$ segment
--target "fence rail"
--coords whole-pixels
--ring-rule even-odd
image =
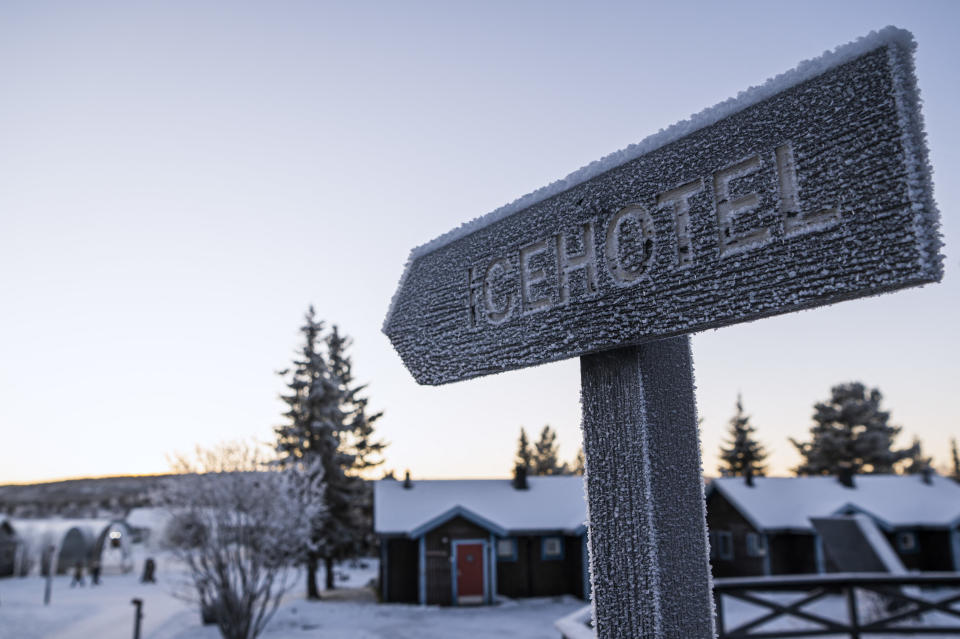
[[[562,618],[555,622],[554,626],[561,634],[562,639],[594,639],[596,634],[591,624],[592,614],[592,606],[587,605]]]
[[[893,636],[951,637],[960,636],[960,608],[953,606],[960,603],[960,572],[895,575],[884,573],[847,573],[714,579],[718,639],[783,639],[795,637],[846,637],[860,639]],[[564,639],[589,639],[597,636],[590,625],[591,609],[588,605],[557,621],[555,626]],[[730,601],[748,604],[767,611],[744,614],[725,615],[725,604]],[[769,628],[778,622],[781,627]]]
[[[854,639],[876,636],[960,636],[960,609],[952,607],[960,601],[960,573],[929,573],[902,575],[883,573],[840,573],[797,576],[715,579],[714,594],[716,602],[718,639],[777,639],[793,637],[845,636]],[[744,622],[738,614],[736,626],[728,628],[726,606],[730,601],[744,603],[767,610]],[[774,629],[769,625],[789,619]],[[791,593],[798,595],[788,601],[784,598]]]

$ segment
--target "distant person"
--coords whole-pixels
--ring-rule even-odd
[[[91,585],[95,586],[100,584],[100,580],[101,568],[99,561],[95,559],[90,562],[89,567],[89,571],[91,579]]]
[[[156,564],[153,558],[147,558],[144,563],[144,567],[141,579],[141,583],[156,583],[155,571],[156,569]]]
[[[78,585],[82,587],[85,585],[84,577],[83,572],[83,564],[81,561],[77,561],[74,568],[73,577],[69,585],[71,588]]]

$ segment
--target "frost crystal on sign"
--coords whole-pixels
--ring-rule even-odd
[[[933,197],[912,58],[914,43],[910,33],[890,26],[740,94],[413,250],[383,328],[419,382],[437,384],[533,365],[938,281],[942,274],[938,214]]]

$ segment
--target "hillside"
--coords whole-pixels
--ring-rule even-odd
[[[153,476],[126,476],[76,479],[24,485],[0,485],[0,515],[21,517],[33,517],[54,515],[76,517],[117,515],[122,516],[132,508],[149,505],[151,493],[162,480],[172,477],[172,475],[157,475]]]

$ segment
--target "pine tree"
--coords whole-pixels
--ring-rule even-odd
[[[958,453],[957,442],[955,438],[951,438],[952,469],[952,472],[951,476],[955,481],[960,482],[960,456]]]
[[[794,471],[799,475],[822,475],[837,474],[843,464],[848,464],[853,473],[892,473],[897,463],[910,457],[913,449],[894,449],[893,444],[902,427],[889,425],[889,413],[880,409],[882,395],[877,388],[868,390],[862,383],[854,382],[832,387],[830,400],[815,404],[813,419],[815,423],[810,429],[810,442],[791,441],[804,460]]]
[[[316,320],[312,305],[306,314],[305,323],[300,330],[305,340],[291,369],[280,371],[280,375],[286,378],[287,393],[280,396],[288,408],[284,413],[287,423],[275,429],[277,440],[276,447],[281,465],[289,467],[299,463],[322,469],[325,475],[336,450],[336,442],[331,425],[339,419],[332,412],[338,403],[332,396],[334,389],[330,381],[329,371],[320,349],[321,334],[324,327],[323,322]],[[312,525],[306,549],[307,581],[307,599],[320,599],[316,578],[318,560],[321,556],[325,522],[319,521]],[[321,498],[326,505],[328,490],[336,480],[328,478],[329,482],[323,491]]]
[[[525,468],[528,474],[532,472],[533,464],[533,454],[525,429],[521,426],[518,442],[518,448],[515,457],[515,467],[518,466]]]
[[[578,450],[574,459],[570,467],[570,473],[574,475],[585,475],[585,457],[582,445]]]
[[[915,436],[910,450],[910,455],[906,459],[903,471],[906,474],[919,474],[932,469],[932,457],[924,456],[922,450],[922,446],[919,438]]]
[[[329,365],[332,375],[338,382],[344,398],[345,422],[346,427],[341,434],[341,449],[353,457],[349,474],[362,475],[366,471],[384,463],[383,452],[387,443],[374,437],[374,425],[383,415],[383,411],[372,414],[367,414],[368,398],[360,394],[366,389],[366,385],[356,385],[352,373],[352,361],[346,352],[352,344],[352,339],[340,335],[338,327],[334,324],[326,339]]]
[[[742,476],[747,474],[748,470],[755,476],[765,475],[766,468],[763,463],[767,456],[765,449],[754,437],[756,430],[750,423],[750,417],[743,413],[742,397],[738,394],[735,415],[729,420],[729,438],[721,448],[720,456],[722,463],[719,467],[719,472],[725,476]]]
[[[281,396],[287,407],[284,416],[288,423],[276,428],[276,448],[281,466],[301,462],[322,469],[325,485],[323,496],[326,517],[312,528],[307,554],[307,598],[320,599],[316,578],[319,559],[325,560],[327,589],[333,588],[333,562],[355,554],[365,527],[364,507],[366,487],[356,473],[357,458],[366,455],[366,464],[375,465],[379,462],[370,459],[371,451],[380,452],[384,444],[370,440],[372,424],[380,415],[366,416],[366,402],[357,395],[363,387],[354,387],[350,372],[350,360],[344,353],[347,343],[335,329],[327,338],[323,338],[324,323],[316,319],[312,305],[308,311],[301,332],[305,340],[291,368],[279,374],[287,378],[287,393]],[[361,430],[369,442],[359,454],[353,437]]]
[[[568,474],[568,469],[566,464],[559,461],[558,445],[556,441],[557,434],[549,425],[545,425],[538,441],[534,444],[532,474],[537,475],[549,475]]]
[[[333,325],[326,339],[328,366],[343,398],[341,407],[344,412],[344,427],[340,432],[340,451],[350,458],[350,466],[345,469],[345,474],[354,484],[354,521],[356,525],[352,542],[346,542],[334,555],[338,557],[363,554],[373,548],[376,540],[373,531],[373,485],[364,481],[364,473],[384,463],[383,452],[387,444],[374,436],[374,423],[382,417],[382,412],[371,414],[367,413],[368,399],[362,393],[367,386],[355,384],[352,372],[352,361],[347,352],[352,343],[351,339],[341,335],[337,326]],[[334,588],[332,558],[327,556],[326,589]]]

